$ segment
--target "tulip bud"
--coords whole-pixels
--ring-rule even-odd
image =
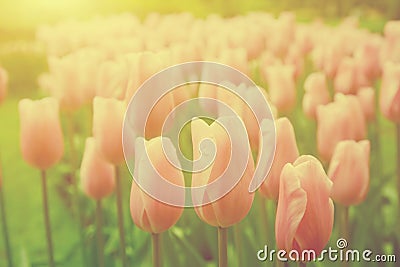
[[[284,118],[280,118],[275,121],[276,135],[276,146],[274,160],[267,178],[261,186],[260,189],[260,193],[266,197],[277,200],[279,195],[279,185],[280,177],[282,169],[286,163],[293,163],[299,156],[299,152],[297,146],[294,129],[290,121],[285,116]]]
[[[250,209],[254,198],[254,193],[247,192],[254,173],[254,163],[251,157],[250,148],[249,148],[249,159],[245,170],[240,180],[232,190],[221,198],[209,204],[194,208],[200,219],[213,226],[218,226],[224,228],[231,226],[239,222],[246,216]],[[209,125],[204,121],[200,119],[192,120],[191,128],[192,130],[193,156],[195,160],[201,157],[199,148],[202,140],[206,138],[212,139],[216,147],[216,154],[213,163],[207,169],[200,172],[194,172],[192,176],[192,187],[197,187],[206,185],[211,183],[222,175],[230,162],[230,155],[232,150],[229,136],[221,125],[216,122]]]
[[[122,144],[122,133],[123,121],[125,113],[125,102],[110,98],[95,97],[93,103],[93,135],[95,138],[98,149],[105,159],[115,165],[121,164],[124,160]]]
[[[28,99],[24,99],[19,102],[20,121],[21,131],[21,145],[22,155],[25,161],[38,169],[45,170],[49,168],[60,160],[64,152],[63,137],[59,117],[59,106],[58,101],[54,98],[43,98],[45,99],[35,101]]]
[[[2,103],[5,98],[7,94],[7,90],[8,76],[7,72],[2,68],[0,66],[0,103]]]
[[[352,140],[348,140],[339,142],[336,147],[329,166],[328,175],[333,183],[332,191],[331,195],[333,200],[345,206],[360,204],[366,197],[369,187],[369,168],[370,146],[370,142],[367,140],[356,142]]]
[[[178,221],[183,211],[183,207],[177,207],[166,204],[155,199],[150,196],[139,187],[137,183],[133,180],[132,184],[130,198],[130,209],[132,218],[135,224],[142,230],[153,233],[160,233],[166,231]],[[137,181],[145,181],[151,183],[160,177],[154,177],[154,173],[146,167],[150,161],[155,171],[157,171],[160,176],[169,182],[178,186],[185,186],[183,173],[174,166],[171,163],[166,157],[163,150],[162,137],[156,137],[144,143],[146,148],[143,152],[143,155],[136,154],[135,161],[135,173]],[[172,145],[171,141],[168,138],[166,141]]]
[[[396,123],[400,123],[400,64],[388,62],[384,67],[380,95],[380,108],[384,116],[390,120]]]
[[[86,139],[85,150],[84,152],[80,170],[81,184],[83,190],[86,195],[96,200],[99,200],[109,195],[113,192],[115,185],[115,167],[110,163],[103,158],[96,147],[96,143],[95,138],[91,137]]]
[[[301,156],[295,161],[293,165],[289,163],[285,165],[282,171],[280,181],[280,188],[275,227],[277,245],[279,249],[283,249],[287,251],[296,250],[301,254],[303,250],[314,250],[318,255],[328,242],[332,232],[334,217],[334,207],[332,199],[330,198],[332,183],[327,176],[320,162],[315,158],[311,156]]]
[[[369,87],[364,87],[360,89],[359,89],[357,93],[358,101],[359,99],[365,117],[367,121],[371,121],[374,120],[375,116],[375,92],[373,88]]]
[[[329,161],[336,145],[339,141],[346,140],[356,140],[356,141],[364,139],[366,134],[366,125],[364,116],[361,105],[356,96],[350,95],[344,95],[339,93],[335,95],[334,102],[321,106],[317,107],[317,145],[320,156],[325,160]]]
[[[268,86],[269,90],[268,90],[272,103],[277,107],[278,111],[282,112],[286,112],[291,110],[295,106],[296,102],[296,92],[294,76],[294,67],[291,65],[274,65],[276,66],[271,66],[266,70],[267,74]]]
[[[317,73],[313,73],[308,76],[304,84],[305,94],[303,98],[303,108],[304,112],[308,117],[316,119],[316,110],[319,105],[324,105],[330,103],[330,98],[327,86],[326,77],[324,73],[318,72]]]

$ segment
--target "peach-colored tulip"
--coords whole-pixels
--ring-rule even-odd
[[[116,165],[121,164],[124,160],[122,144],[122,133],[123,121],[125,113],[125,102],[110,98],[95,97],[93,103],[93,135],[95,138],[98,148],[100,152],[106,160]]]
[[[370,146],[370,142],[367,140],[356,142],[352,140],[346,140],[338,143],[336,147],[329,167],[328,174],[333,183],[332,191],[331,195],[333,200],[345,206],[355,205],[361,203],[366,197],[369,187],[369,168]]]
[[[234,49],[223,49],[217,59],[218,62],[225,64],[234,68],[249,76],[250,74],[250,70],[248,65],[247,51],[243,48],[238,48]]]
[[[281,173],[280,190],[276,218],[275,228],[277,244],[278,248],[283,249],[287,251],[296,250],[300,253],[305,250],[314,250],[318,255],[328,242],[332,232],[334,217],[334,207],[332,199],[330,197],[332,183],[326,174],[320,162],[315,158],[311,156],[301,156],[295,161],[293,165],[289,163],[285,165]]]
[[[86,138],[85,148],[81,165],[80,172],[81,182],[81,186],[85,194],[90,197],[96,200],[99,200],[109,195],[113,192],[115,185],[115,167],[110,163],[104,159],[97,148],[95,139],[92,137]]]
[[[269,90],[268,90],[271,100],[271,102],[275,105],[279,112],[286,112],[291,110],[294,106],[296,102],[296,90],[294,76],[294,67],[291,65],[274,65],[276,66],[271,66],[266,70],[267,74],[268,86]]]
[[[334,79],[334,86],[335,92],[347,94],[353,94],[356,92],[357,88],[357,68],[356,61],[352,58],[344,58],[341,62],[337,70],[337,71],[336,75]]]
[[[366,134],[366,124],[365,119],[361,105],[356,96],[350,95],[344,95],[339,93],[335,95],[334,102],[324,105],[317,106],[317,144],[319,153],[322,159],[329,161],[336,145],[339,141],[346,140],[356,140],[356,141],[364,139]]]
[[[319,105],[324,105],[330,102],[330,97],[329,92],[327,87],[327,83],[325,74],[321,72],[317,72],[309,75],[306,80],[304,84],[305,94],[303,98],[303,109],[305,114],[309,117],[315,119],[316,117],[316,110]]]
[[[252,158],[249,158],[246,169],[243,175],[238,183],[231,191],[221,198],[212,203],[194,208],[200,219],[213,226],[217,226],[226,228],[239,222],[246,216],[250,209],[254,198],[254,193],[249,193],[248,190],[250,182],[254,173],[254,164]],[[215,122],[209,125],[204,121],[200,119],[196,119],[191,122],[193,149],[194,160],[200,158],[199,144],[205,138],[211,138],[215,144],[216,148],[216,155],[214,160],[210,167],[203,171],[193,173],[192,182],[193,187],[203,186],[212,182],[222,175],[229,163],[230,158],[229,156],[232,150],[229,137],[223,127],[219,124]],[[252,157],[250,151],[248,156]]]
[[[28,99],[24,99],[19,102],[20,123],[21,139],[20,137],[22,154],[25,161],[31,165],[42,170],[45,170],[49,168],[60,160],[64,151],[63,138],[59,116],[59,102],[54,98],[46,98],[35,101]]]
[[[380,108],[384,116],[393,122],[400,123],[400,63],[393,63],[389,62],[384,65],[383,74],[380,95]]]
[[[0,104],[5,98],[7,93],[8,75],[7,73],[4,69],[0,67]]]
[[[153,233],[160,233],[172,227],[179,219],[183,211],[183,208],[165,204],[153,198],[147,194],[133,181],[132,184],[130,198],[130,209],[132,218],[135,224],[140,228],[145,231]],[[135,158],[136,166],[139,177],[134,177],[140,181],[145,179],[151,182],[154,177],[151,177],[153,173],[147,173],[141,169],[145,160],[144,157],[148,157],[151,163],[159,174],[162,177],[171,183],[180,186],[184,186],[184,180],[183,173],[172,165],[165,156],[162,146],[162,137],[157,137],[145,142],[144,140],[147,153],[147,155],[141,155]]]
[[[364,115],[367,121],[371,121],[374,120],[375,116],[375,91],[373,88],[369,87],[363,87],[358,90],[357,95],[364,113]]]
[[[276,146],[274,160],[267,178],[261,186],[260,189],[260,193],[265,196],[272,199],[277,200],[279,195],[279,185],[280,177],[282,169],[286,163],[293,163],[299,156],[299,152],[297,146],[294,129],[290,121],[285,117],[277,119],[275,122],[276,134]]]

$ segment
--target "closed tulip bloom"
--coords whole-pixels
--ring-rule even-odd
[[[366,197],[369,187],[369,169],[370,147],[370,142],[367,140],[356,142],[352,140],[340,141],[335,149],[328,171],[328,175],[333,183],[332,191],[331,195],[333,200],[336,202],[346,206],[355,205],[361,203]]]
[[[183,207],[176,207],[161,202],[153,198],[146,193],[133,180],[132,184],[130,198],[130,210],[133,221],[142,230],[152,233],[160,233],[166,231],[178,221],[183,211]],[[172,165],[166,157],[163,150],[162,143],[162,137],[157,137],[148,141],[144,141],[147,152],[143,153],[148,155],[136,155],[135,162],[135,174],[140,177],[134,177],[138,180],[146,180],[150,183],[155,179],[154,174],[146,169],[145,162],[148,159],[162,178],[173,184],[180,186],[184,186],[184,180],[183,173]]]
[[[115,185],[115,167],[110,163],[104,159],[97,148],[95,139],[92,137],[86,139],[86,143],[80,170],[81,186],[85,194],[91,198],[99,200],[109,195],[113,192]]]
[[[269,173],[267,178],[261,186],[260,188],[260,192],[262,195],[271,199],[278,200],[279,192],[280,177],[282,169],[286,163],[293,163],[299,156],[294,129],[290,121],[285,116],[284,118],[280,118],[275,121],[276,135],[276,146],[274,159]]]
[[[341,62],[338,68],[336,75],[334,79],[334,86],[335,92],[338,92],[346,94],[353,94],[356,92],[357,86],[357,68],[356,61],[352,58],[344,58]]]
[[[95,137],[98,148],[100,152],[106,160],[116,165],[121,164],[124,160],[122,144],[122,130],[125,111],[125,102],[110,98],[95,97],[93,103],[93,136]]]
[[[305,250],[314,250],[318,255],[328,242],[332,232],[334,217],[334,207],[332,199],[330,198],[332,183],[326,174],[320,162],[315,158],[311,156],[301,156],[292,164],[288,163],[284,167],[281,174],[280,189],[276,218],[275,228],[277,244],[278,248],[287,251],[296,250],[300,253]]]
[[[316,110],[319,105],[324,105],[330,103],[330,96],[328,91],[326,77],[324,73],[320,72],[316,72],[309,75],[306,80],[304,84],[305,93],[303,97],[303,109],[305,114],[309,117],[315,119],[316,117]]]
[[[400,63],[393,63],[389,62],[384,65],[382,81],[380,95],[380,108],[384,116],[388,119],[396,123],[400,123]]]
[[[46,98],[34,101],[29,99],[24,99],[19,102],[20,124],[21,129],[20,130],[21,137],[20,138],[22,154],[25,161],[38,169],[45,170],[57,163],[61,158],[64,151],[62,130],[59,118],[59,106],[58,101],[54,98]]]
[[[247,192],[254,173],[254,166],[253,159],[249,158],[245,171],[240,180],[231,191],[221,198],[212,203],[201,206],[195,208],[195,211],[201,220],[211,225],[226,228],[240,222],[246,216],[250,209],[254,198],[254,193]],[[193,153],[194,159],[198,159],[201,156],[199,148],[201,141],[206,138],[212,139],[216,147],[216,155],[213,162],[208,168],[203,171],[193,173],[192,182],[193,187],[203,186],[211,183],[221,176],[229,164],[230,158],[229,156],[232,150],[229,137],[223,127],[215,121],[210,126],[204,121],[200,119],[192,120],[191,127],[192,131]],[[249,150],[249,157],[252,155]]]
[[[361,105],[356,96],[350,95],[336,94],[333,102],[326,105],[322,105],[317,108],[317,144],[319,153],[322,159],[329,161],[332,155],[334,149],[338,142],[344,140],[354,140],[358,141],[364,139],[366,134],[366,124],[365,119]]]
[[[7,73],[4,69],[0,67],[0,104],[5,98],[7,93],[8,75]]]
[[[357,96],[363,110],[364,115],[367,121],[371,121],[374,120],[375,116],[375,91],[373,88],[369,87],[364,87],[360,89],[359,89],[357,93]]]
[[[294,76],[294,67],[291,65],[275,65],[267,68],[268,91],[271,99],[271,102],[275,105],[279,112],[288,112],[293,108],[296,103],[296,90]]]

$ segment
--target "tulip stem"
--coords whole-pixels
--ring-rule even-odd
[[[0,210],[1,214],[4,238],[5,245],[8,262],[8,266],[11,267],[13,266],[12,256],[10,243],[8,233],[8,229],[6,215],[4,200],[4,195],[2,186],[0,183]],[[1,172],[0,175],[1,176]],[[1,181],[1,177],[0,178]]]
[[[227,233],[228,229],[226,228],[218,227],[218,243],[219,261],[219,267],[226,267],[228,266],[227,253]]]
[[[67,135],[69,144],[70,154],[71,176],[71,183],[73,187],[73,193],[72,198],[75,208],[75,210],[79,225],[78,229],[79,239],[81,245],[82,259],[85,266],[87,265],[87,254],[86,250],[84,234],[83,229],[84,224],[83,221],[83,215],[80,206],[79,194],[79,190],[78,183],[76,178],[77,160],[77,154],[74,143],[74,128],[73,113],[67,113]]]
[[[51,232],[51,227],[49,213],[48,202],[47,181],[46,177],[46,173],[43,169],[41,172],[42,184],[43,204],[44,214],[45,226],[47,242],[48,254],[49,267],[53,267],[55,266],[53,252],[53,246]]]
[[[400,123],[398,123],[396,124],[397,136],[397,182],[398,200],[400,206]]]
[[[341,236],[338,237],[340,238],[344,238],[349,244],[350,242],[349,223],[349,207],[345,206],[341,206],[340,209],[340,214],[341,212],[340,219],[340,232]],[[343,267],[347,267],[348,266],[348,262],[347,261],[343,261],[342,264]]]
[[[152,253],[153,267],[160,267],[162,266],[162,262],[161,257],[162,259],[161,252],[161,244],[160,240],[161,238],[160,234],[154,233],[152,233]]]
[[[241,235],[241,231],[240,226],[241,225],[237,224],[233,226],[234,234],[234,238],[236,249],[237,256],[238,258],[238,262],[239,266],[243,266],[242,262],[243,262],[242,244]]]
[[[120,254],[122,262],[122,266],[125,267],[127,266],[126,256],[125,249],[125,239],[124,224],[123,211],[122,194],[122,190],[120,172],[118,165],[115,169],[116,173],[116,195],[117,207],[118,223],[120,242]]]
[[[100,267],[104,267],[104,253],[103,249],[104,245],[102,229],[103,223],[102,204],[101,200],[97,200],[96,203],[96,217],[97,227],[96,231],[97,237],[97,246],[98,266]]]
[[[266,210],[266,200],[259,194],[258,193],[258,198],[260,213],[261,217],[260,224],[260,228],[262,237],[260,238],[264,239],[265,237],[265,240],[261,240],[262,243],[270,244],[269,229],[269,225],[268,218]]]

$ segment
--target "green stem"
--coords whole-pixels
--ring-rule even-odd
[[[83,230],[84,222],[79,196],[80,191],[76,177],[77,163],[77,152],[74,143],[74,130],[73,113],[67,113],[67,136],[69,145],[70,153],[71,177],[71,182],[73,186],[73,195],[72,197],[75,208],[76,215],[79,223],[78,232],[80,242],[81,246],[82,258],[84,265],[87,266],[87,253],[85,243],[85,239]]]
[[[343,238],[349,243],[350,243],[350,239],[349,224],[349,208],[350,207],[342,206],[340,208],[341,215],[340,216],[340,233],[338,234],[342,235],[338,238]],[[343,261],[342,264],[343,267],[345,267],[349,266],[348,263],[349,262]]]
[[[261,218],[260,223],[260,232],[262,236],[261,238],[264,239],[265,237],[265,240],[261,240],[261,243],[270,244],[269,227],[268,216],[266,210],[266,200],[259,194],[255,197],[258,197],[259,206]]]
[[[226,267],[228,266],[227,253],[227,228],[218,227],[218,243],[219,267]]]
[[[104,245],[102,229],[103,223],[102,204],[101,200],[97,200],[96,203],[96,217],[97,227],[96,231],[97,237],[97,246],[98,266],[100,267],[104,267]]]
[[[126,256],[125,249],[125,240],[124,223],[123,212],[122,193],[122,189],[120,173],[119,168],[120,167],[116,166],[116,193],[117,207],[118,225],[119,229],[120,245],[120,253],[122,261],[122,266],[125,267],[127,266]]]
[[[53,252],[53,246],[51,232],[51,227],[49,215],[48,200],[47,184],[46,173],[44,170],[41,171],[42,183],[43,203],[44,215],[45,226],[47,242],[48,254],[49,267],[53,267],[55,266]]]
[[[153,267],[162,267],[161,242],[160,240],[161,238],[160,234],[154,233],[152,233],[152,253]]]
[[[11,267],[13,266],[13,264],[11,248],[9,239],[7,222],[6,215],[4,199],[4,195],[2,185],[0,185],[0,209],[2,221],[4,238],[5,245],[8,263],[8,266]],[[2,175],[0,171],[0,176]],[[3,178],[1,177],[0,177],[1,180]]]
[[[239,266],[243,266],[243,259],[242,246],[241,231],[240,226],[241,225],[237,224],[233,226],[234,234],[234,240],[236,248],[237,258],[238,256],[238,262]]]
[[[398,123],[396,124],[397,136],[397,182],[398,200],[400,206],[400,123]]]

